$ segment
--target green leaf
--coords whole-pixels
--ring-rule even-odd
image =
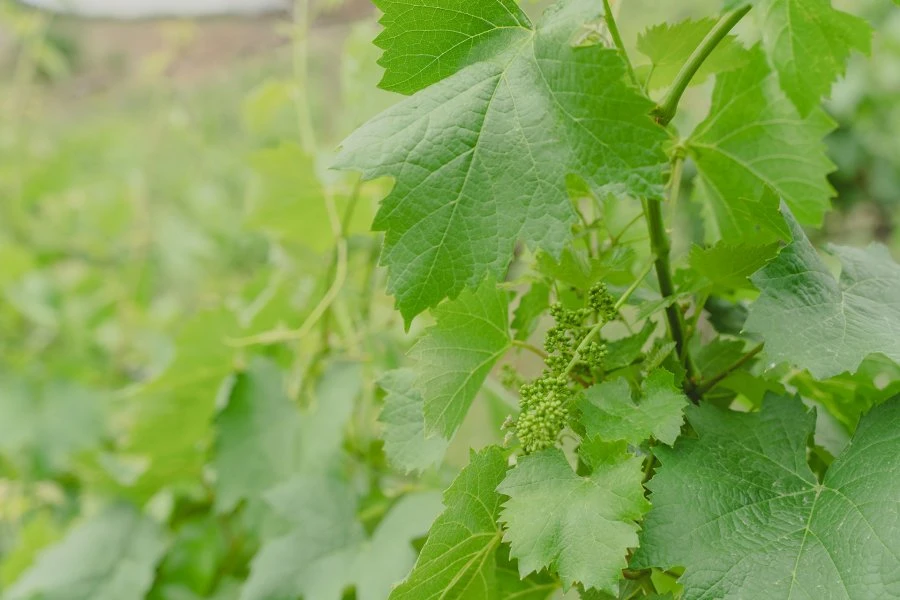
[[[641,331],[633,335],[607,342],[607,347],[608,353],[603,365],[606,371],[611,371],[620,368],[627,367],[640,357],[642,351],[647,341],[654,332],[657,326],[652,320],[647,320],[642,327]]]
[[[358,600],[384,600],[395,583],[399,581],[413,564],[416,557],[410,541],[425,534],[440,509],[439,495],[433,491],[406,495],[394,505],[369,538],[357,520],[355,495],[346,483],[329,476],[309,476],[301,475],[269,492],[267,496],[272,507],[293,525],[293,531],[265,544],[253,561],[250,574],[241,596],[242,600],[264,600],[302,596],[307,600],[340,600],[344,591],[354,586]]]
[[[311,398],[306,399],[307,405],[301,418],[300,433],[300,460],[297,470],[309,473],[326,471],[342,457],[346,425],[353,414],[356,402],[362,392],[363,380],[362,364],[352,361],[336,360],[329,364],[317,382]]]
[[[156,565],[165,551],[164,536],[157,523],[124,506],[110,508],[84,521],[71,530],[62,541],[42,551],[34,565],[5,593],[4,600],[138,600],[142,600],[153,582]]]
[[[681,390],[676,386],[673,374],[663,370],[656,370],[647,377],[642,384],[639,403],[633,400],[631,390],[627,382],[620,378],[594,385],[586,391],[578,404],[582,415],[581,422],[588,437],[598,437],[605,441],[623,440],[636,445],[652,437],[670,446],[679,435],[683,418],[683,411],[688,402]]]
[[[414,387],[416,376],[415,370],[405,368],[387,372],[379,381],[379,386],[387,392],[379,419],[384,426],[383,436],[385,453],[392,464],[408,473],[414,471],[422,471],[440,462],[443,458],[449,442],[440,436],[425,437],[424,400],[421,393]]]
[[[514,314],[514,318],[511,326],[515,333],[514,339],[522,341],[527,340],[534,331],[541,317],[546,311],[549,305],[550,293],[550,287],[542,281],[537,281],[532,284],[527,292],[522,295]]]
[[[226,406],[215,420],[218,432],[214,453],[213,465],[216,470],[216,509],[227,513],[234,509],[241,500],[248,499],[256,500],[266,490],[289,477],[295,468],[300,447],[299,441],[300,413],[283,389],[282,373],[274,363],[256,358],[245,372],[238,375]]]
[[[709,203],[718,235],[731,243],[769,241],[784,236],[786,230],[778,213],[779,198],[784,200],[801,222],[816,225],[821,222],[833,193],[826,176],[834,167],[826,156],[822,138],[834,125],[820,110],[804,119],[776,87],[762,53],[755,48],[747,65],[738,70],[720,75],[717,79],[709,115],[694,131],[687,143],[689,153],[696,163],[698,171],[699,196]]]
[[[499,280],[505,274],[517,240],[556,256],[567,245],[576,217],[565,189],[567,175],[581,176],[595,193],[618,192],[654,197],[661,195],[666,160],[661,148],[667,134],[647,116],[653,104],[625,81],[625,66],[617,50],[600,46],[573,48],[568,41],[585,23],[601,16],[601,5],[593,0],[574,0],[555,5],[536,29],[515,26],[499,41],[478,47],[478,60],[382,113],[345,140],[336,166],[361,170],[365,178],[392,176],[396,185],[382,204],[373,228],[387,232],[381,261],[389,268],[389,287],[407,323],[423,310],[480,283],[487,275]],[[403,4],[404,20],[428,28],[434,10]],[[426,44],[449,48],[459,41],[457,34],[436,32]],[[458,0],[433,2],[442,7],[461,6]],[[401,18],[388,13],[388,22]],[[497,1],[477,4],[492,7]]]
[[[766,341],[766,353],[770,358],[806,368],[819,380],[847,371],[854,372],[868,355],[879,352],[896,362],[900,360],[900,265],[894,262],[885,246],[874,244],[863,250],[832,245],[831,250],[841,261],[842,271],[839,279],[835,279],[791,215],[785,213],[794,241],[752,279],[762,294],[750,309],[746,330],[760,335]]]
[[[98,393],[81,387],[71,382],[55,381],[44,383],[32,382],[8,373],[0,373],[0,450],[7,459],[38,476],[71,468],[72,459],[80,453],[97,447],[105,432],[104,399]]]
[[[692,249],[689,259],[691,267],[697,272],[711,281],[716,287],[728,290],[736,290],[752,288],[749,277],[761,268],[778,253],[779,245],[775,242],[763,245],[749,244],[733,244],[723,239],[715,245],[707,248],[696,246]]]
[[[132,419],[133,425],[122,447],[124,453],[150,459],[150,463],[133,484],[133,493],[140,498],[148,498],[161,488],[196,481],[206,460],[206,445],[212,436],[212,424],[215,414],[216,398],[232,371],[233,350],[222,342],[235,328],[234,318],[224,310],[201,313],[192,318],[179,332],[172,362],[163,374],[142,388],[136,396]]]
[[[500,600],[497,594],[497,550],[500,545],[502,534],[497,523],[501,499],[496,490],[507,471],[507,462],[502,450],[496,447],[489,447],[478,453],[472,453],[470,464],[464,468],[444,494],[443,503],[446,508],[433,524],[415,566],[407,579],[392,591],[389,600]]]
[[[896,516],[900,503],[900,464],[895,458],[900,449],[900,398],[876,408],[862,421],[851,443],[829,468],[819,484],[807,464],[806,446],[816,419],[795,399],[769,396],[761,413],[736,413],[707,406],[690,409],[688,416],[700,439],[681,439],[672,450],[661,446],[655,450],[663,465],[649,484],[653,506],[644,523],[641,546],[632,562],[633,568],[680,565],[687,568],[681,580],[686,598],[764,598],[774,600],[797,598],[835,599],[896,597],[900,592],[900,583],[894,575],[900,570],[900,538]]]
[[[643,495],[641,459],[625,454],[596,465],[591,477],[581,477],[575,474],[561,450],[553,449],[521,457],[497,489],[511,498],[504,504],[500,519],[506,526],[505,540],[511,542],[511,556],[519,561],[519,571],[522,576],[549,567],[555,568],[566,588],[580,582],[586,587],[612,592],[616,590],[622,569],[627,566],[626,552],[638,544],[637,522],[650,507]]]
[[[373,42],[385,51],[377,63],[386,69],[379,86],[387,90],[410,94],[427,87],[455,73],[464,67],[478,62],[495,51],[516,41],[519,36],[530,32],[533,25],[513,0],[486,0],[475,3],[468,0],[375,0],[375,4],[384,14],[380,21],[385,30]]]
[[[648,82],[648,89],[653,90],[669,86],[673,83],[678,72],[716,23],[716,19],[706,18],[697,20],[689,19],[672,25],[665,23],[654,25],[640,34],[637,41],[637,50],[650,59],[650,65],[638,68]],[[739,69],[747,63],[748,55],[747,51],[734,36],[726,36],[706,59],[691,80],[691,85],[701,84],[711,76],[721,72]]]
[[[475,291],[466,290],[455,300],[445,302],[434,310],[436,325],[432,326],[410,351],[410,356],[418,360],[416,386],[423,393],[426,436],[437,434],[450,440],[463,420],[472,402],[494,364],[507,350],[511,344],[508,328],[508,295],[488,279]]]
[[[872,34],[869,24],[865,20],[832,8],[830,0],[761,0],[756,4],[761,16],[763,43],[771,62],[777,71],[781,87],[803,115],[807,115],[818,106],[822,97],[828,95],[834,81],[844,73],[847,60],[854,49],[869,54]]]
[[[317,252],[324,252],[334,245],[334,235],[325,202],[325,197],[315,171],[312,159],[297,143],[283,142],[278,146],[257,151],[249,161],[261,180],[261,192],[248,221],[250,227],[263,230],[282,240],[297,241]]]
[[[268,600],[272,598],[292,598],[302,594],[311,600],[328,599],[339,599],[347,583],[344,574],[354,555],[354,549],[366,538],[363,529],[356,519],[356,496],[347,483],[328,475],[300,475],[268,492],[265,497],[276,511],[293,525],[293,532],[265,543],[252,561],[250,574],[241,593],[241,600]]]

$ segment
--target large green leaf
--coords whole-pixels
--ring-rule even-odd
[[[466,290],[455,300],[445,302],[435,309],[436,325],[430,328],[411,350],[410,355],[418,361],[416,385],[423,395],[426,435],[438,434],[449,440],[462,422],[471,404],[491,369],[511,344],[508,326],[508,295],[488,279],[475,291]]]
[[[631,565],[638,567],[687,567],[682,579],[686,598],[714,598],[850,600],[900,597],[900,521],[900,463],[895,459],[900,449],[900,397],[887,402],[863,418],[850,445],[832,464],[819,484],[807,464],[806,444],[814,429],[815,416],[793,398],[769,396],[761,413],[735,413],[708,406],[690,409],[689,419],[700,438],[680,440],[672,450],[661,446],[655,450],[663,465],[649,485],[653,506],[644,523],[641,545]]]
[[[109,508],[77,525],[63,540],[41,552],[35,563],[4,595],[5,600],[142,600],[153,581],[156,565],[164,553],[166,544],[158,524],[128,507],[120,506]]]
[[[379,380],[379,384],[387,393],[379,419],[383,426],[384,450],[392,464],[406,471],[421,471],[441,461],[448,446],[448,441],[437,435],[425,437],[424,400],[421,393],[413,386],[417,376],[414,370],[406,368],[388,372]]]
[[[843,269],[837,280],[822,261],[796,221],[787,212],[785,216],[793,235],[793,242],[752,279],[762,294],[752,306],[745,327],[747,331],[759,334],[766,341],[766,352],[769,357],[808,369],[816,378],[827,378],[845,371],[855,371],[868,355],[880,352],[895,361],[900,361],[900,268],[883,245],[874,244],[864,250],[832,245],[831,250],[840,259]]]
[[[366,178],[392,176],[396,181],[375,219],[374,229],[387,231],[381,262],[389,268],[389,287],[406,321],[446,297],[456,297],[463,288],[476,286],[488,274],[499,280],[510,262],[517,239],[558,256],[570,238],[575,215],[566,192],[566,176],[579,175],[596,192],[620,192],[655,197],[661,193],[666,159],[661,148],[667,134],[647,116],[653,104],[625,81],[624,62],[616,50],[600,46],[574,47],[570,42],[586,23],[602,16],[602,5],[592,0],[573,0],[555,5],[536,29],[518,25],[502,34],[490,35],[492,42],[477,46],[477,60],[451,74],[439,69],[444,78],[376,117],[344,141],[336,166],[361,170]],[[498,2],[462,3],[457,0],[443,0],[427,3],[384,2],[387,10],[407,11],[400,17],[392,11],[385,15],[386,22],[425,28],[429,55],[454,52],[461,35],[445,22],[434,26],[434,6],[449,8],[467,7],[459,20],[472,25],[480,10],[498,12]]]
[[[709,115],[694,131],[687,143],[689,153],[696,163],[699,174],[698,182],[700,196],[708,202],[714,218],[712,223],[719,236],[733,243],[779,237],[786,232],[778,212],[779,197],[785,201],[801,222],[814,225],[819,224],[828,208],[833,191],[825,177],[834,167],[826,156],[822,138],[832,127],[831,120],[818,110],[805,118],[800,117],[793,105],[777,88],[761,50],[752,50],[748,64],[741,68],[718,76]]]
[[[506,526],[505,539],[511,543],[511,556],[519,561],[519,571],[522,576],[551,567],[555,569],[566,587],[580,582],[586,587],[615,593],[621,576],[621,570],[627,566],[626,552],[638,545],[637,522],[650,507],[643,495],[641,459],[622,453],[596,465],[590,477],[580,477],[572,469],[561,450],[551,449],[519,458],[517,466],[510,471],[497,490],[511,498],[504,504],[500,519]]]
[[[857,50],[866,53],[870,51],[871,29],[867,22],[860,18],[832,8],[830,0],[759,0],[757,6],[762,22],[763,43],[771,61],[778,73],[781,87],[803,115],[808,114],[818,106],[822,97],[828,94],[834,81],[844,73],[846,63],[852,50]]]
[[[497,522],[502,497],[495,491],[507,472],[507,462],[503,451],[496,447],[490,447],[477,454],[472,453],[470,463],[457,477],[444,494],[445,510],[434,523],[414,568],[406,580],[394,589],[389,600],[501,600],[520,598],[532,600],[546,599],[557,586],[544,580],[529,579],[522,581],[510,576],[510,564],[503,556],[505,551],[497,551],[501,544],[502,532]]]

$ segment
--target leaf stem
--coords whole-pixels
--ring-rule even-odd
[[[615,17],[612,10],[609,0],[603,0],[605,20],[611,36],[616,47],[619,51],[624,61],[628,75],[630,79],[639,90],[641,87],[625,47],[616,23]]]
[[[644,199],[643,204],[650,237],[650,245],[655,257],[655,268],[662,298],[673,298],[676,294],[670,261],[670,241],[664,225],[662,202]],[[665,307],[665,311],[670,335],[676,347],[676,353],[685,366],[687,385],[691,386],[695,376],[694,367],[687,353],[685,327],[682,314],[677,303],[674,302]],[[679,153],[673,158],[672,173],[669,184],[669,205],[676,203],[680,189],[681,175],[684,161]]]
[[[764,343],[759,343],[739,359],[718,374],[699,384],[691,391],[691,397],[697,400],[705,394],[713,389],[731,374],[746,364],[764,349]]]
[[[680,99],[700,67],[718,45],[734,27],[750,10],[752,6],[748,5],[724,14],[696,48],[678,73],[675,80],[663,100],[654,112],[657,122],[664,126],[668,124],[675,115]]]
[[[511,345],[515,347],[521,348],[529,351],[543,359],[547,359],[549,355],[545,351],[530,343],[526,341],[515,339],[511,341]]]
[[[578,362],[582,353],[607,322],[603,320],[599,320],[589,331],[576,348],[572,358],[564,371],[564,375],[569,374]],[[639,286],[653,268],[654,262],[649,262],[642,270],[629,287],[617,301],[614,306],[616,313],[623,306],[628,299]]]

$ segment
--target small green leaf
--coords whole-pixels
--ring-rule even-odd
[[[648,89],[654,90],[672,85],[680,69],[716,23],[716,19],[706,18],[697,20],[687,20],[671,25],[663,23],[650,27],[638,36],[637,50],[650,59],[650,65],[637,68],[648,81]],[[721,72],[739,69],[747,63],[748,57],[747,51],[734,36],[726,36],[706,59],[691,80],[691,85],[701,84],[711,76]]]
[[[638,444],[651,437],[671,446],[678,437],[683,419],[683,411],[688,402],[684,394],[676,385],[672,374],[664,370],[656,370],[645,379],[641,387],[640,400],[636,403],[632,398],[631,390],[627,382],[621,378],[597,384],[586,390],[579,404],[582,416],[581,422],[588,438],[597,437],[605,441],[623,440],[633,444]]]
[[[749,277],[761,268],[778,253],[779,245],[775,242],[763,245],[747,244],[733,244],[723,239],[715,245],[707,248],[694,247],[691,252],[689,260],[692,268],[705,277],[717,287],[727,290],[736,290],[752,288]]]
[[[817,378],[827,378],[845,371],[855,371],[868,355],[879,352],[895,361],[900,360],[900,266],[893,261],[887,248],[876,243],[863,250],[832,245],[831,250],[842,261],[841,277],[837,281],[817,254],[798,223],[786,212],[794,241],[752,279],[762,293],[751,307],[745,330],[761,335],[766,343],[766,353],[770,358],[806,368]]]
[[[282,373],[273,363],[257,358],[246,371],[238,375],[226,407],[216,418],[217,438],[214,450],[213,464],[216,469],[216,507],[219,512],[231,512],[242,499],[255,500],[266,490],[289,477],[295,469],[300,448],[299,440],[300,412],[284,391]]]
[[[475,33],[478,27],[494,28],[468,18],[482,12],[499,15],[498,6],[509,7],[513,26],[477,47],[470,64],[385,111],[344,140],[336,167],[361,170],[366,179],[390,175],[396,184],[381,206],[372,227],[386,233],[381,262],[388,267],[389,287],[407,324],[420,312],[477,285],[487,276],[499,280],[506,272],[518,240],[557,257],[568,242],[576,216],[567,193],[567,176],[582,177],[594,193],[620,192],[642,197],[661,196],[666,162],[662,147],[668,136],[648,115],[653,103],[626,82],[624,61],[617,50],[597,45],[574,49],[568,41],[586,22],[602,17],[602,5],[593,0],[570,0],[550,8],[537,29],[522,23],[512,2],[493,0],[482,3],[442,0],[438,2],[386,2],[385,23],[416,22],[435,34],[409,33],[432,56]],[[436,12],[447,13],[447,17],[435,22]],[[450,67],[461,58],[452,51]],[[415,88],[424,76],[414,74]]]
[[[700,438],[680,440],[673,449],[655,448],[662,465],[649,485],[653,507],[644,522],[641,545],[632,562],[633,568],[685,566],[682,582],[686,598],[739,598],[843,600],[850,598],[892,598],[900,594],[900,581],[894,576],[900,569],[900,535],[896,517],[900,492],[900,464],[895,458],[900,449],[900,397],[886,402],[864,417],[850,445],[830,466],[819,484],[807,464],[807,441],[814,430],[814,415],[793,398],[769,396],[761,413],[738,413],[707,406],[689,409],[688,418]]]
[[[549,305],[550,288],[545,282],[537,281],[532,284],[527,292],[522,295],[516,308],[511,326],[515,332],[514,339],[522,341],[527,340],[534,331],[541,317],[546,311]]]
[[[505,540],[511,542],[511,556],[519,561],[519,571],[522,576],[550,567],[555,568],[566,588],[581,582],[585,587],[614,592],[621,577],[621,570],[627,566],[626,552],[638,544],[637,522],[650,506],[643,496],[641,459],[626,454],[597,465],[589,478],[576,475],[560,450],[552,449],[521,457],[516,467],[510,471],[497,490],[511,498],[504,504],[500,519],[506,527]]]
[[[508,295],[488,279],[475,291],[465,290],[456,300],[444,302],[433,311],[437,324],[430,328],[411,350],[409,355],[418,361],[416,387],[423,393],[426,436],[436,434],[450,440],[462,422],[472,402],[494,364],[507,350],[511,344],[508,328]]]
[[[694,131],[687,143],[688,151],[696,163],[699,174],[698,196],[709,203],[717,238],[727,239],[730,243],[771,241],[788,233],[778,213],[779,198],[784,200],[802,223],[818,225],[828,209],[833,190],[826,179],[833,166],[826,156],[822,139],[833,127],[832,121],[819,110],[802,119],[792,104],[777,88],[761,50],[753,49],[748,64],[740,69],[718,76],[709,115]]]
[[[865,20],[833,8],[830,0],[758,0],[757,9],[761,15],[763,44],[778,74],[781,87],[803,115],[807,115],[818,106],[822,97],[828,95],[834,81],[844,73],[847,60],[854,49],[869,54],[872,34],[871,28]]]
[[[501,499],[496,490],[507,471],[507,462],[502,449],[490,447],[476,454],[472,452],[470,465],[464,468],[444,494],[443,502],[446,508],[431,527],[428,538],[412,571],[406,580],[392,591],[389,600],[501,600],[498,596],[497,549],[500,545],[502,534],[497,523]]]
[[[407,472],[424,470],[440,462],[445,454],[449,442],[438,435],[425,437],[424,400],[421,393],[413,386],[417,376],[413,369],[399,369],[385,373],[378,383],[387,393],[379,419],[384,426],[384,450],[392,464]]]
[[[109,508],[75,526],[62,541],[42,551],[34,564],[4,595],[4,600],[31,600],[38,598],[45,600],[142,600],[153,582],[155,569],[165,550],[165,539],[157,523],[139,514],[131,507],[120,506]]]

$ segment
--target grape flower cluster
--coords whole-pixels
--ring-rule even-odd
[[[547,356],[543,373],[534,381],[522,384],[520,388],[520,414],[513,424],[515,433],[526,453],[534,452],[554,446],[560,433],[566,425],[569,415],[568,409],[570,402],[577,392],[570,382],[570,375],[582,380],[591,378],[592,370],[601,367],[607,352],[605,344],[596,340],[591,341],[578,351],[595,324],[611,321],[616,315],[615,302],[604,284],[598,283],[589,290],[587,306],[575,309],[566,308],[560,303],[553,304],[549,310],[556,324],[547,331],[544,346]]]

